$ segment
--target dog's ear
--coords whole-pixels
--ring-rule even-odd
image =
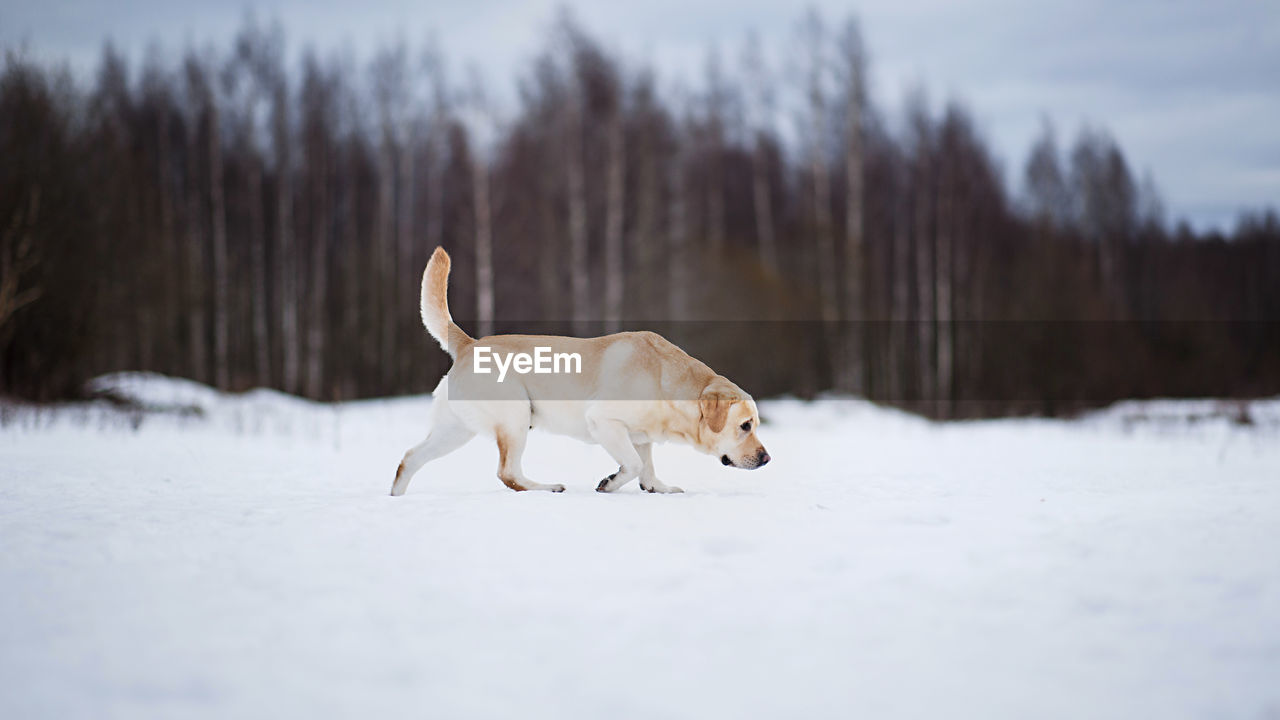
[[[706,421],[712,433],[718,433],[723,430],[727,420],[727,416],[730,406],[740,399],[736,394],[712,387],[708,387],[700,396],[699,402],[702,419]]]

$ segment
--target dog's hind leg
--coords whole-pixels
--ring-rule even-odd
[[[404,494],[413,475],[424,465],[457,449],[474,437],[474,433],[450,415],[441,413],[436,415],[433,426],[426,439],[406,452],[400,464],[390,494],[395,497]]]
[[[650,493],[683,493],[682,489],[675,486],[668,486],[657,479],[651,453],[652,443],[642,443],[634,445],[643,463],[643,469],[640,475],[640,485],[643,490]]]
[[[563,492],[566,488],[561,484],[545,484],[534,482],[524,476],[521,465],[521,460],[528,432],[528,416],[523,419],[495,428],[495,437],[499,451],[499,461],[498,478],[509,488],[516,491],[541,490],[553,492]]]
[[[588,425],[592,438],[606,450],[620,464],[617,472],[602,480],[596,488],[598,492],[611,492],[623,486],[640,475],[644,468],[645,464],[632,441],[626,425],[616,420],[596,419]]]

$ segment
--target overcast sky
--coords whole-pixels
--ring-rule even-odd
[[[1085,123],[1108,129],[1125,150],[1136,174],[1152,173],[1173,219],[1187,217],[1198,227],[1229,227],[1240,209],[1280,205],[1280,3],[1270,0],[1043,0],[1035,3],[1022,0],[877,0],[855,3],[814,2],[832,26],[852,11],[860,17],[871,60],[872,93],[878,105],[892,116],[911,87],[923,86],[936,107],[951,97],[966,102],[998,156],[1015,192],[1020,186],[1022,162],[1045,117],[1054,121],[1061,145],[1068,143]],[[175,53],[191,42],[226,42],[251,6],[260,19],[280,19],[292,47],[349,48],[360,58],[379,43],[402,36],[412,42],[434,30],[455,70],[474,61],[493,82],[509,87],[542,43],[561,3],[554,0],[310,0],[264,0],[250,4],[180,0],[0,0],[0,45],[25,45],[37,59],[67,59],[80,72],[94,67],[106,37],[136,60],[155,39]],[[756,29],[774,53],[791,47],[802,4],[755,0],[644,0],[633,2],[573,2],[581,24],[609,46],[621,48],[627,61],[656,65],[665,81],[700,78],[708,48],[718,46],[732,68],[747,30]]]

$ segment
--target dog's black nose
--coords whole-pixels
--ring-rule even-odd
[[[771,458],[769,454],[761,448],[757,456],[757,467],[761,467],[768,463]]]
[[[727,466],[731,464],[731,461],[727,455],[722,455],[721,459],[722,465],[723,465]]]

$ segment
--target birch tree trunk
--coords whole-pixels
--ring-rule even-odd
[[[288,128],[287,103],[284,86],[277,88],[275,128],[277,161],[276,232],[279,255],[276,259],[277,287],[280,298],[281,326],[282,387],[286,393],[297,393],[299,389],[299,327],[297,282],[298,271],[294,237],[293,194],[293,170],[289,151],[290,141]]]
[[[660,271],[657,264],[661,240],[656,236],[657,224],[656,220],[659,190],[652,144],[647,137],[650,130],[646,129],[636,156],[639,165],[638,180],[638,197],[635,223],[632,233],[631,246],[636,258],[636,270],[632,275],[636,280],[631,289],[632,296],[641,308],[655,307],[656,299],[653,279]]]
[[[438,119],[432,126],[429,144],[431,148],[428,173],[426,235],[428,252],[441,245],[443,236],[444,172],[447,161],[447,147],[446,130],[442,119]]]
[[[844,272],[846,296],[844,312],[848,325],[845,330],[846,337],[843,388],[859,394],[865,393],[865,369],[864,346],[866,310],[863,190],[863,167],[860,130],[850,130],[850,147],[846,156],[846,172],[848,180],[846,207],[845,267]]]
[[[245,154],[249,164],[244,195],[249,224],[249,240],[252,269],[252,322],[254,339],[255,383],[261,386],[268,387],[272,385],[267,292],[269,272],[266,257],[266,239],[264,228],[261,168],[257,161],[255,150],[251,148]]]
[[[488,166],[477,151],[472,154],[473,203],[474,207],[477,306],[477,337],[485,337],[493,334],[495,302],[492,237],[491,233],[490,180]]]
[[[890,335],[891,357],[888,366],[891,376],[889,384],[894,399],[900,402],[906,399],[908,390],[910,313],[911,251],[909,184],[904,182],[897,193],[895,212],[895,231],[893,247],[892,304]]]
[[[328,327],[328,319],[325,312],[325,300],[327,296],[327,270],[328,246],[327,237],[328,215],[327,210],[321,210],[321,234],[315,239],[311,248],[310,276],[310,309],[311,321],[308,326],[307,343],[307,376],[306,395],[312,399],[321,398],[324,391],[324,374],[326,369],[325,356],[325,337]]]
[[[308,312],[309,318],[306,337],[306,351],[305,395],[316,400],[321,397],[324,389],[324,341],[328,320],[325,313],[325,299],[327,295],[327,248],[330,229],[330,196],[328,190],[329,166],[329,155],[327,146],[309,152],[308,163],[311,175],[309,192],[312,235],[310,248]]]
[[[567,145],[566,161],[568,180],[569,225],[573,331],[580,336],[590,333],[589,320],[590,301],[589,292],[589,266],[583,147],[582,97],[576,89],[568,104]]]
[[[671,160],[669,168],[670,202],[668,222],[668,244],[667,263],[669,320],[675,322],[689,320],[688,305],[688,243],[686,205],[686,186],[682,152],[678,147]]]
[[[934,306],[933,291],[935,287],[934,266],[934,238],[931,225],[932,197],[930,185],[929,149],[922,144],[920,152],[916,205],[915,242],[917,305],[919,315],[916,319],[918,374],[921,402],[928,404],[934,400],[935,360],[933,317]]]
[[[214,373],[216,385],[221,389],[230,389],[228,312],[230,300],[228,269],[229,262],[226,235],[226,215],[223,186],[223,163],[221,141],[220,114],[215,99],[210,99],[209,146],[210,202],[214,280]]]
[[[376,234],[375,276],[379,284],[375,293],[377,307],[375,341],[369,361],[371,366],[379,368],[379,381],[384,387],[394,382],[394,369],[391,360],[394,356],[395,306],[394,260],[395,244],[393,231],[395,199],[394,149],[389,127],[384,123],[378,163]]]
[[[836,244],[832,237],[831,208],[831,180],[828,176],[826,156],[827,130],[827,98],[823,88],[823,79],[827,71],[827,34],[823,27],[822,18],[815,9],[810,9],[804,20],[802,39],[809,54],[808,82],[809,108],[809,178],[813,185],[813,209],[814,263],[818,278],[818,300],[823,335],[828,342],[828,353],[837,329],[835,323],[840,317],[836,284]]]
[[[365,299],[372,300],[374,296],[362,292],[362,288],[352,279],[354,273],[368,273],[376,269],[376,259],[371,260],[366,253],[361,253],[360,240],[363,233],[358,184],[349,179],[358,163],[357,152],[348,147],[344,161],[346,178],[344,198],[345,210],[337,267],[347,271],[339,274],[344,297],[341,306],[341,337],[355,340],[364,348],[363,352],[358,351],[342,354],[345,366],[343,374],[343,397],[351,397],[361,392],[367,383],[359,380],[368,375],[362,366],[370,360],[370,348],[375,344],[368,331],[377,315]]]
[[[750,94],[748,113],[751,118],[750,125],[755,140],[752,158],[752,202],[757,236],[758,254],[762,264],[772,272],[779,273],[771,191],[769,176],[767,138],[774,122],[775,96],[771,86],[772,76],[766,64],[758,35],[751,31],[744,47],[742,61]]]
[[[713,252],[717,254],[723,250],[725,244],[724,211],[723,151],[721,134],[717,131],[713,136],[710,150],[711,156],[708,172],[709,176],[707,192],[707,228],[709,244]]]
[[[937,408],[942,417],[949,417],[951,412],[953,369],[952,300],[952,235],[956,219],[954,195],[955,180],[953,168],[947,167],[942,176],[939,201],[935,275],[936,279],[935,304],[937,355],[936,378]]]
[[[757,139],[752,163],[753,179],[753,201],[758,243],[758,252],[762,264],[772,272],[778,272],[776,240],[772,208],[771,190],[769,182],[765,141],[762,132]]]
[[[427,159],[425,171],[427,187],[426,253],[430,253],[441,244],[443,236],[444,174],[447,166],[449,127],[450,90],[443,60],[438,46],[432,41],[425,50],[422,59],[431,107],[426,143]],[[414,267],[415,280],[422,268]]]
[[[145,371],[154,370],[154,356],[156,344],[155,311],[143,297],[144,283],[132,283],[124,289],[123,296],[135,319],[135,354],[131,365]],[[143,255],[152,255],[156,249],[151,227],[144,220],[146,213],[144,207],[145,198],[131,186],[130,191],[125,193],[123,200],[126,210],[123,226],[125,237],[134,239]],[[125,177],[132,177],[140,170],[131,163],[124,169]],[[131,140],[127,138],[124,142],[127,147]]]
[[[845,170],[847,180],[846,211],[845,264],[844,272],[845,292],[844,314],[849,324],[845,329],[845,350],[842,377],[836,378],[843,388],[858,394],[865,393],[865,356],[864,347],[867,300],[865,286],[864,187],[863,118],[864,93],[863,78],[863,59],[861,37],[856,22],[852,21],[847,25],[842,41],[847,77],[847,109]]]
[[[199,153],[198,125],[194,120],[188,129],[187,148],[189,163],[186,179],[185,194],[186,246],[185,250],[184,305],[187,316],[188,348],[190,355],[191,378],[199,382],[207,382],[206,309],[203,228],[202,206],[198,184],[195,177],[195,166]]]
[[[624,292],[623,253],[623,228],[625,160],[623,126],[619,107],[610,122],[608,142],[609,150],[605,245],[605,329],[609,334],[620,330]]]
[[[821,316],[827,338],[831,339],[835,330],[834,324],[838,319],[838,298],[836,284],[835,247],[832,235],[830,181],[824,155],[827,128],[826,119],[827,108],[822,79],[826,68],[825,53],[826,37],[817,11],[810,11],[806,32],[810,55],[808,96],[810,117],[809,160],[812,189],[813,232],[815,237],[816,260]]]
[[[563,230],[558,220],[561,214],[556,201],[556,192],[560,186],[559,170],[553,157],[547,157],[543,163],[544,169],[539,190],[542,195],[540,206],[541,241],[538,248],[539,256],[539,281],[542,317],[544,321],[559,323],[565,319],[563,303],[563,285],[562,281],[563,259],[561,252],[561,237]],[[560,332],[549,328],[548,332]]]
[[[719,53],[713,49],[708,57],[706,73],[707,97],[707,109],[704,152],[703,160],[706,164],[706,239],[714,256],[718,255],[723,249],[725,243],[723,158],[725,153],[725,135],[727,94],[725,82],[721,70]]]
[[[825,110],[820,94],[816,90],[811,96],[811,111],[813,115],[813,134],[810,151],[810,170],[813,187],[813,220],[817,255],[816,260],[822,319],[828,330],[839,318],[835,270],[835,247],[832,235],[830,182],[821,147],[825,129],[822,117]]]
[[[417,134],[412,125],[414,119],[406,119],[398,166],[398,181],[399,187],[397,261],[395,272],[395,297],[391,307],[399,310],[408,299],[417,296],[415,276],[419,272],[414,263],[414,214],[416,183],[415,160]],[[409,377],[414,362],[398,339],[403,336],[398,334],[396,343],[398,354],[395,360],[398,377],[402,379]],[[404,330],[409,330],[418,323],[414,313],[401,312],[396,312],[391,326]]]
[[[159,200],[160,228],[162,246],[164,274],[162,283],[164,301],[162,326],[167,334],[176,337],[181,318],[182,292],[180,285],[180,273],[172,270],[181,266],[182,241],[176,230],[175,207],[175,184],[172,171],[172,151],[169,133],[169,121],[168,106],[161,102],[157,120],[157,180]],[[162,361],[164,373],[181,374],[181,359],[175,351],[179,348],[178,343],[166,342]]]

